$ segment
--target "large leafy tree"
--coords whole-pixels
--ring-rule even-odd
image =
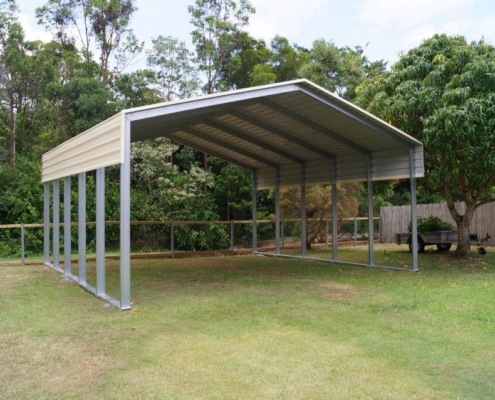
[[[200,70],[205,74],[204,90],[208,95],[222,89],[222,69],[229,55],[236,49],[240,48],[242,36],[241,31],[249,22],[249,15],[256,11],[248,0],[242,0],[238,2],[231,0],[196,0],[193,6],[189,6],[188,10],[192,17],[191,22],[195,29],[192,32],[192,37],[196,50],[196,59]]]
[[[495,200],[494,186],[495,182],[495,48],[483,41],[469,43],[461,36],[435,35],[417,47],[402,55],[391,71],[364,84],[360,91],[360,103],[375,114],[422,141],[425,147],[425,178],[422,183],[425,191],[443,196],[458,229],[459,240],[455,255],[463,257],[468,255],[470,250],[469,228],[475,210],[482,205]],[[455,200],[462,200],[467,205],[464,213],[455,207]]]
[[[8,0],[0,2],[0,106],[7,117],[7,129],[9,138],[8,151],[9,164],[13,168],[15,161],[15,155],[16,133],[15,124],[16,112],[19,107],[19,86],[20,76],[25,69],[24,62],[26,59],[24,45],[24,32],[18,20],[18,9],[15,1]]]
[[[191,97],[196,94],[199,86],[198,81],[197,72],[193,65],[192,56],[191,52],[187,48],[185,42],[179,41],[177,38],[160,36],[152,39],[152,48],[147,53],[147,64],[154,74],[154,83],[163,100],[167,101]]]
[[[384,70],[386,64],[382,61],[371,63],[364,54],[364,49],[359,46],[354,48],[346,47],[339,48],[331,41],[326,41],[322,39],[314,41],[309,60],[300,68],[299,75],[312,81],[345,99],[352,100],[356,97],[356,88],[368,77],[372,77],[376,70]]]
[[[39,23],[44,25],[51,30],[56,40],[65,45],[69,45],[76,42],[80,43],[85,61],[89,63],[93,62],[93,50],[95,46],[99,51],[99,66],[101,76],[106,83],[111,77],[110,72],[110,56],[120,47],[122,39],[126,39],[132,44],[124,46],[138,51],[140,47],[131,45],[135,42],[135,36],[129,34],[129,25],[132,15],[136,9],[132,0],[49,0],[44,6],[37,8],[36,12],[39,19]]]

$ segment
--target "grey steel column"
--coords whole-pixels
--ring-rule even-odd
[[[234,220],[231,220],[230,223],[230,228],[231,242],[231,246],[230,250],[232,250],[233,251],[235,246],[234,239]]]
[[[59,197],[60,193],[59,180],[57,179],[53,181],[53,266],[59,269],[60,263],[60,202]]]
[[[325,239],[325,248],[328,249],[329,241],[329,221],[327,218],[326,222]]]
[[[65,177],[64,180],[64,272],[66,275],[71,274],[71,177]]]
[[[174,254],[175,234],[175,228],[174,221],[172,218],[171,223],[171,230],[170,235],[171,239],[171,256],[172,260],[174,258]]]
[[[87,243],[86,232],[86,185],[86,173],[84,172],[78,175],[78,277],[79,283],[86,283],[86,247]]]
[[[24,234],[24,225],[25,224],[21,223],[21,265],[24,266],[25,264],[25,251]]]
[[[282,249],[285,249],[285,235],[284,233],[285,223],[283,219],[281,222],[281,240],[282,244],[281,245]]]
[[[105,168],[100,168],[96,170],[96,290],[97,294],[101,295],[105,293]]]
[[[258,187],[257,178],[257,172],[253,170],[252,175],[252,251],[255,252],[257,251],[257,185]]]
[[[369,237],[369,265],[370,267],[374,266],[374,232],[373,209],[373,193],[372,170],[372,157],[368,155],[367,159],[368,165],[368,177],[367,181],[368,201],[368,221],[369,227],[368,231]]]
[[[130,291],[130,228],[130,144],[130,122],[126,117],[125,121],[123,147],[123,161],[120,168],[120,271],[121,293],[120,307],[122,310],[131,308]]]
[[[337,185],[337,162],[333,160],[332,165],[332,259],[335,263],[338,259],[338,225],[337,204],[338,200]]]
[[[413,269],[415,273],[419,270],[418,263],[418,251],[417,244],[418,240],[417,235],[417,220],[416,187],[415,173],[414,156],[414,151],[412,148],[410,151],[410,181],[411,203],[411,209],[412,243],[412,249]]]
[[[306,250],[307,230],[306,207],[306,166],[304,162],[301,166],[301,245],[302,257],[306,257]]]
[[[50,225],[49,227],[50,221],[50,182],[45,182],[44,185],[44,263],[45,265],[49,263],[50,247]]]
[[[275,172],[276,176],[275,183],[275,254],[280,256],[280,167],[277,167]]]
[[[357,244],[357,218],[354,218],[354,246],[358,245]]]

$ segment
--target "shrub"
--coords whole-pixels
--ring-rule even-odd
[[[452,225],[444,221],[438,216],[431,215],[427,218],[417,217],[417,226],[418,232],[427,232],[434,231],[451,230],[455,228]],[[408,227],[410,232],[412,230],[411,221]]]

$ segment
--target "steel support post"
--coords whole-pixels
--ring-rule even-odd
[[[79,283],[86,283],[86,247],[87,243],[86,232],[86,185],[86,173],[84,172],[78,175],[78,279]]]
[[[234,241],[234,220],[231,220],[230,223],[230,227],[231,245],[231,250],[234,251],[235,244]]]
[[[130,268],[131,264],[130,259],[130,242],[131,238],[130,225],[130,148],[130,135],[131,131],[130,122],[126,117],[125,121],[123,147],[123,161],[120,167],[120,273],[121,293],[120,308],[123,310],[131,308],[130,292],[131,288],[130,281]]]
[[[49,227],[50,221],[50,182],[45,182],[44,185],[44,263],[45,265],[49,263],[50,247],[50,225]]]
[[[354,218],[354,246],[358,245],[357,244],[357,218]]]
[[[338,200],[337,191],[337,180],[338,176],[337,172],[337,162],[333,160],[332,165],[332,261],[335,262],[338,260],[338,225],[337,204]]]
[[[171,229],[170,233],[171,247],[171,257],[173,260],[174,256],[174,251],[175,245],[174,247],[175,239],[175,227],[174,220],[171,220]]]
[[[373,192],[372,169],[372,157],[368,155],[367,159],[368,169],[367,167],[368,177],[367,181],[368,203],[368,221],[369,227],[368,225],[369,245],[369,266],[372,267],[374,266],[374,232],[373,209]]]
[[[105,292],[105,168],[100,168],[96,170],[96,291],[98,295],[103,295]]]
[[[285,237],[284,233],[285,223],[283,219],[282,218],[281,225],[281,248],[284,249],[285,249]]]
[[[21,223],[21,265],[24,266],[25,264],[25,251],[24,234],[24,225],[25,224]]]
[[[64,180],[64,272],[67,276],[71,274],[71,221],[71,177],[65,177]]]
[[[410,151],[410,182],[411,204],[411,210],[412,244],[412,251],[413,271],[416,272],[419,270],[418,263],[418,249],[417,242],[418,244],[417,225],[417,219],[416,188],[415,171],[414,156],[415,154],[413,148]]]
[[[257,172],[253,170],[252,175],[252,251],[255,252],[257,251],[257,188],[258,184],[257,179]]]
[[[306,166],[304,162],[301,166],[301,246],[302,258],[306,257],[306,252],[307,230],[306,206]]]
[[[53,266],[58,269],[60,265],[60,198],[59,200],[60,192],[60,187],[59,180],[57,179],[53,181]]]
[[[325,237],[325,248],[328,249],[329,245],[329,221],[327,218],[326,222]]]
[[[278,255],[280,254],[280,167],[277,167],[275,172],[276,176],[275,183],[275,254]]]

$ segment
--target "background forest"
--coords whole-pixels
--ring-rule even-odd
[[[0,4],[0,224],[42,222],[43,196],[40,180],[41,154],[125,108],[300,78],[306,78],[347,100],[372,109],[378,115],[376,95],[385,79],[391,75],[384,60],[368,60],[363,46],[338,47],[330,40],[316,38],[311,48],[304,48],[284,37],[276,36],[268,43],[251,36],[243,30],[256,13],[248,0],[191,0],[189,8],[193,49],[165,32],[145,45],[132,31],[132,17],[136,9],[135,0],[51,0],[36,10],[39,21],[53,35],[51,42],[25,41],[15,0],[2,0]],[[251,177],[248,172],[218,159],[163,139],[133,144],[132,151],[132,220],[241,220],[251,218]],[[177,235],[178,247],[185,249],[211,249],[224,246],[229,240],[227,233],[208,228],[181,227]],[[339,217],[352,217],[367,214],[366,190],[358,184],[341,184],[339,188]],[[376,215],[381,205],[409,203],[408,182],[384,182],[374,185]],[[331,218],[329,187],[315,187],[308,191],[308,215],[323,219]],[[106,220],[118,220],[118,167],[107,169]],[[258,198],[258,218],[267,218],[273,211],[273,195],[268,191],[259,191]],[[287,218],[295,216],[298,192],[287,188],[282,194],[282,208]],[[0,253],[9,253],[11,241],[17,233],[5,230],[0,232]],[[32,231],[28,240],[32,249],[41,249],[41,232]],[[145,228],[133,230],[133,242],[148,240]],[[438,199],[438,195],[420,189],[420,202]],[[88,220],[94,220],[94,198],[88,196]],[[146,68],[134,69],[133,61],[145,54]],[[94,193],[94,177],[88,174],[88,194]],[[116,230],[112,238],[118,241]],[[91,247],[91,231],[88,235]]]

